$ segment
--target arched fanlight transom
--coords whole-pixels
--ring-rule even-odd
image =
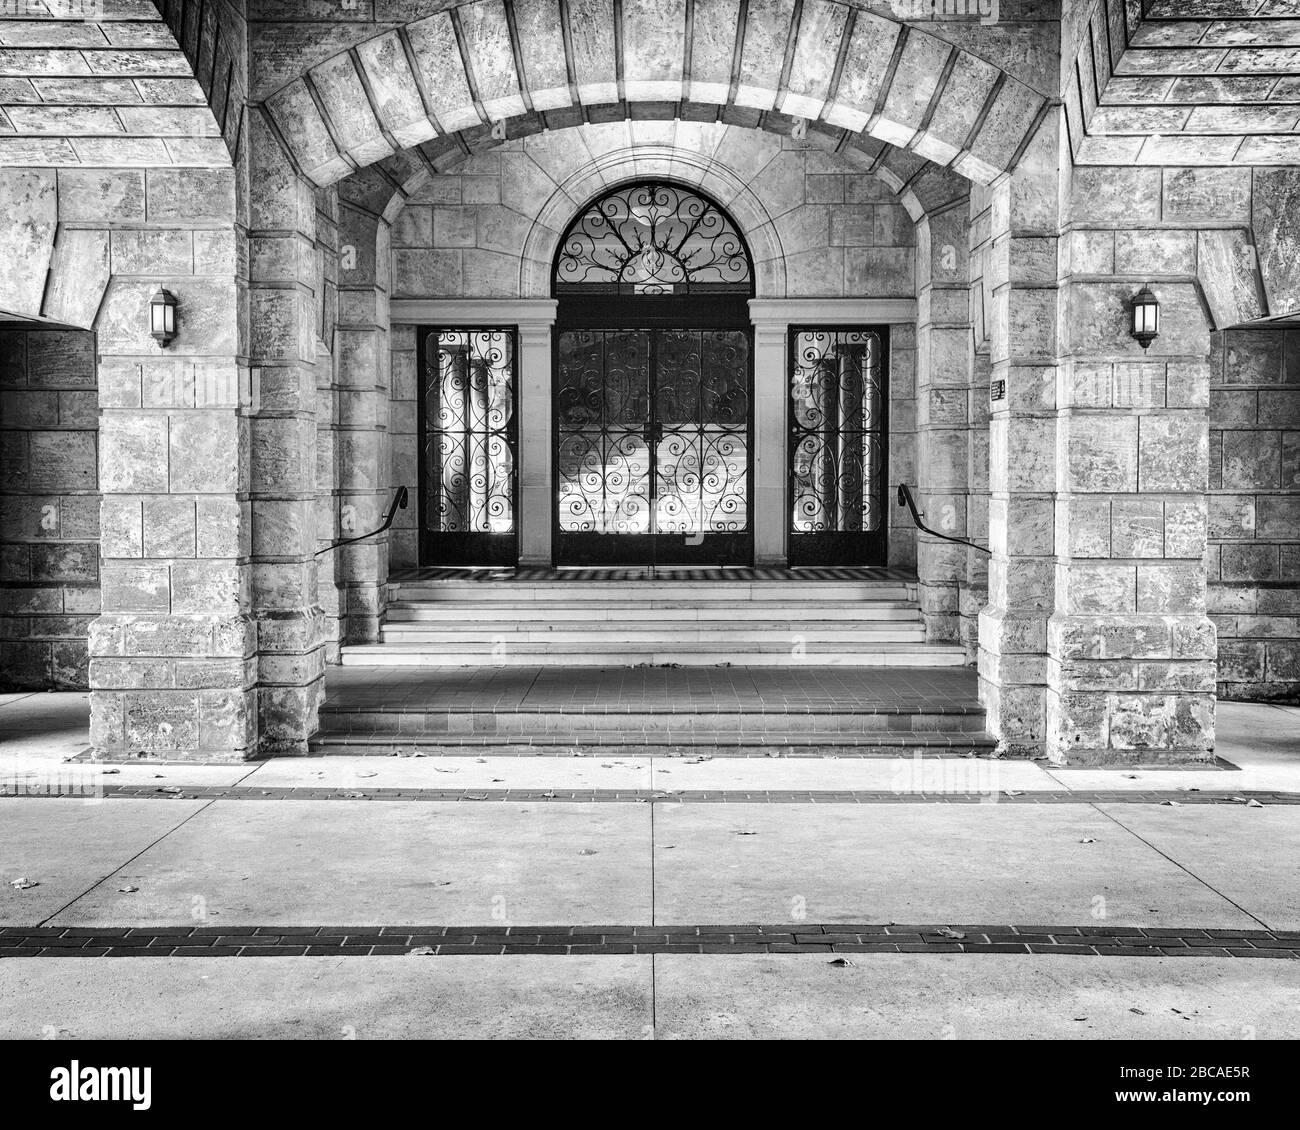
[[[746,244],[730,217],[712,201],[679,185],[662,182],[644,182],[612,190],[589,205],[570,226],[561,242],[554,273],[556,293],[612,293],[664,295],[706,292],[752,294],[752,265]]]

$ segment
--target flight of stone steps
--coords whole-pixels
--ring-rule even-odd
[[[379,642],[342,648],[343,665],[472,667],[535,666],[810,666],[909,667],[962,666],[966,661],[962,647],[927,643],[913,583],[906,580],[742,580],[702,581],[661,576],[643,580],[507,580],[494,584],[476,580],[432,578],[395,583]]]

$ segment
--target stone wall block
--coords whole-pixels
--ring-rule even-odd
[[[1138,486],[1138,421],[1137,417],[1091,416],[1074,415],[1067,422],[1065,480],[1072,491],[1102,493],[1134,493]]]
[[[1208,479],[1208,428],[1203,414],[1181,413],[1142,417],[1139,450],[1138,482],[1143,491],[1179,491],[1193,493],[1204,492]]]
[[[1124,558],[1157,558],[1165,556],[1165,505],[1161,500],[1148,498],[1118,499],[1112,501],[1110,508],[1111,529],[1111,545],[1114,556]]]

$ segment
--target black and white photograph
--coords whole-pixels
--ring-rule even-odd
[[[888,1087],[933,1088],[935,1070],[1012,1088],[1007,1064],[1067,1059],[1078,1112],[1259,1106],[1286,1081],[1282,1042],[1300,1039],[1300,0],[0,0],[0,1022],[8,1091],[39,1116],[174,1115],[273,1041],[324,1077],[442,1061],[454,1042],[863,1041]],[[939,1086],[931,1118],[971,1111]],[[1028,1090],[997,1109],[1028,1115]]]

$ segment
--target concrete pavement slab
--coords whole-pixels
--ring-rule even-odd
[[[1300,1036],[1300,962],[1184,958],[1011,957],[1003,955],[858,955],[852,955],[853,966],[831,966],[826,957],[807,955],[658,955],[654,958],[657,1035],[661,1038],[1075,1039],[1294,1039]]]
[[[198,811],[205,802],[180,800],[171,801],[70,799],[0,799],[0,925],[36,925],[85,892]],[[129,883],[107,882],[95,895],[100,903],[127,917],[137,914],[133,895],[120,893],[116,887]],[[19,891],[10,883],[24,877],[39,885]]]
[[[1258,923],[1091,806],[824,804],[815,805],[728,804],[662,805],[655,809],[655,911],[657,923],[752,923],[815,922],[910,923],[981,922],[1139,925],[1253,926]]]
[[[1177,807],[1100,804],[1101,810],[1273,929],[1300,930],[1300,807],[1196,806]]]
[[[1300,708],[1270,704],[1220,703],[1216,705],[1217,756],[1237,769],[1136,768],[1120,766],[1102,769],[1048,769],[1048,774],[1062,786],[1076,791],[1109,790],[1187,789],[1300,792]]]
[[[746,758],[687,759],[654,758],[654,787],[658,789],[699,790],[836,790],[887,791],[901,793],[995,793],[1005,790],[1060,790],[1062,786],[1033,762],[975,758],[902,757],[879,759],[847,758]]]
[[[650,813],[648,805],[539,803],[493,804],[426,802],[350,803],[346,801],[217,801],[187,826],[133,862],[120,878],[141,888],[127,908],[107,892],[97,891],[73,904],[57,920],[65,925],[193,924],[195,906],[203,907],[209,925],[512,924],[648,923],[650,919]],[[170,810],[172,802],[139,802]],[[33,807],[56,802],[27,801]]]
[[[0,1039],[320,1039],[577,1038],[638,1039],[651,1033],[651,959],[644,957],[422,957],[180,958],[74,962],[43,959],[11,959],[0,962]]]
[[[261,764],[246,784],[255,787],[347,788],[506,789],[647,789],[651,787],[650,763],[648,758],[608,757],[561,758],[551,757],[486,757],[479,759],[461,756],[423,757],[330,756],[299,759],[279,759]]]

